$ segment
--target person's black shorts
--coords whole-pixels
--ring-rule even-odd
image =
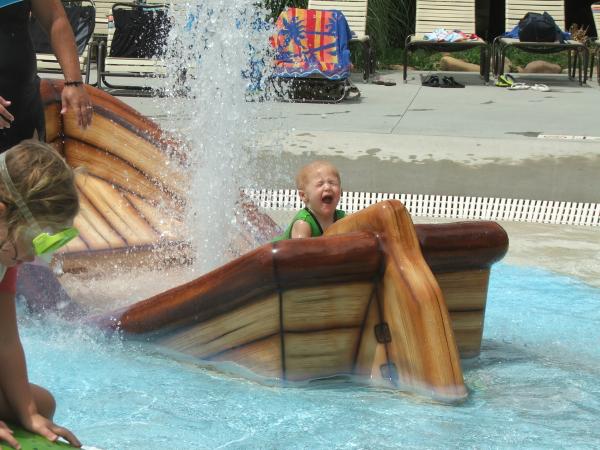
[[[36,129],[38,134],[39,139],[43,141],[45,137],[45,123],[43,106],[40,95],[39,78],[36,77],[36,81],[25,88],[16,88],[8,86],[3,86],[0,82],[0,95],[6,100],[11,100],[11,105],[7,108],[14,118],[10,128],[0,130],[0,152],[5,151],[23,140],[32,138]]]

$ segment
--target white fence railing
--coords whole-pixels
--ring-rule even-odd
[[[343,192],[338,207],[348,213],[355,212],[370,205],[386,199],[396,199],[401,201],[413,216],[500,221],[513,221],[590,226],[600,226],[600,203],[584,203],[538,200],[438,195],[374,193],[358,192]],[[262,208],[280,210],[296,210],[305,207],[295,190],[245,189],[245,194]]]

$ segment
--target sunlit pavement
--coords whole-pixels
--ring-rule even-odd
[[[420,85],[419,72],[409,72],[408,84],[403,84],[400,72],[378,73],[377,77],[397,82],[395,86],[364,84],[358,77],[356,83],[361,92],[361,98],[334,104],[296,103],[279,102],[265,106],[263,120],[271,122],[281,131],[275,140],[271,134],[264,135],[260,147],[265,153],[283,151],[281,158],[287,167],[295,167],[317,157],[328,157],[337,164],[344,175],[344,187],[349,191],[396,192],[480,196],[587,202],[599,202],[600,128],[598,124],[600,90],[595,78],[582,86],[563,75],[516,76],[519,81],[548,84],[551,92],[513,91],[484,84],[477,74],[443,73],[466,85],[465,89],[424,87]],[[121,97],[125,101],[164,125],[176,127],[178,118],[164,115],[164,100]],[[277,180],[271,188],[288,187],[294,181],[291,175]],[[256,175],[261,179],[272,179],[268,173]]]

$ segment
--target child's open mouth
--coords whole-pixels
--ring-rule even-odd
[[[333,201],[333,196],[329,194],[326,194],[322,196],[322,202],[326,204],[331,204]]]

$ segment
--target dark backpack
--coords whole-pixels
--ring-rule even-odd
[[[561,30],[557,25],[551,15],[546,12],[542,14],[529,12],[519,21],[519,30],[518,35],[520,41],[531,42],[554,42],[558,40],[559,42],[564,43],[564,39]]]
[[[82,5],[75,2],[65,2],[63,5],[68,19],[74,33],[78,54],[81,56],[93,34],[95,23],[95,9],[92,4],[86,5]],[[53,53],[51,45],[47,34],[35,17],[31,16],[29,24],[29,31],[36,53]]]
[[[170,28],[169,16],[165,5],[125,4],[117,3],[113,8],[113,16],[115,29],[109,56],[114,57],[141,58],[149,58],[164,55],[165,45]]]

